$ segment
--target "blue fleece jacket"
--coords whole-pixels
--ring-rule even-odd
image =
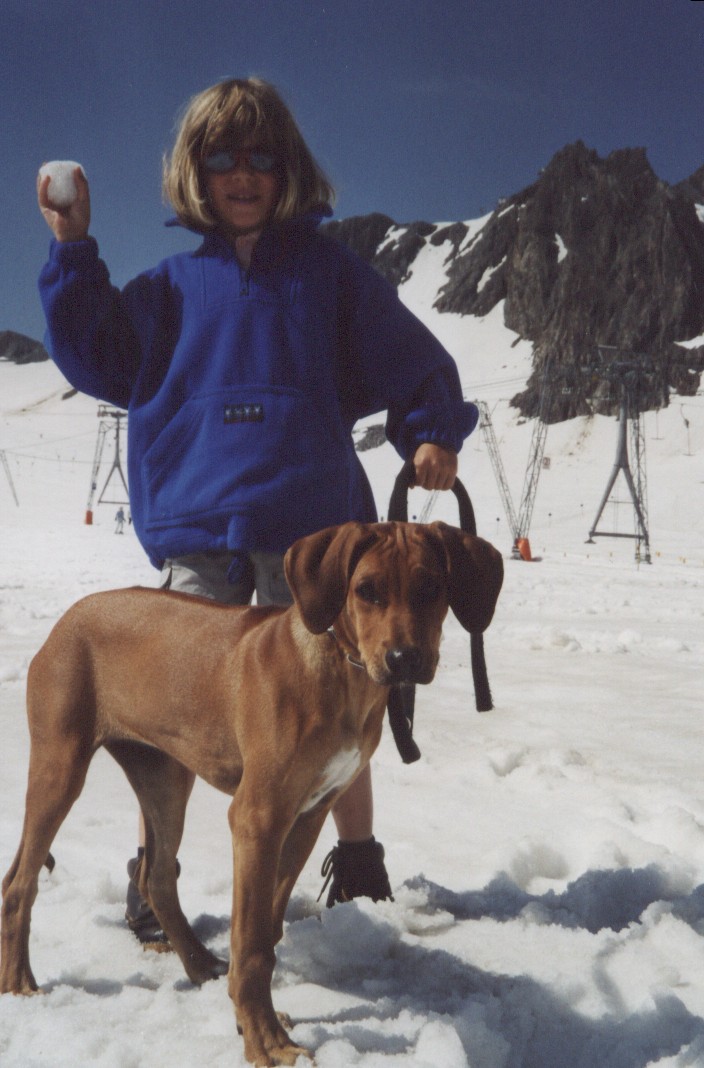
[[[375,521],[376,514],[370,487],[352,444],[351,430],[359,418],[388,409],[387,434],[403,458],[410,457],[421,442],[432,442],[457,450],[478,421],[476,408],[463,401],[454,361],[425,327],[401,303],[395,290],[353,253],[317,230],[319,217],[310,216],[267,228],[257,243],[249,270],[241,268],[230,245],[216,233],[208,233],[197,251],[175,255],[133,280],[121,292],[112,286],[94,239],[71,243],[53,242],[39,285],[48,325],[47,345],[58,366],[75,388],[129,411],[128,466],[131,507],[136,532],[155,567],[168,557],[217,549],[283,551],[300,536],[348,520]]]

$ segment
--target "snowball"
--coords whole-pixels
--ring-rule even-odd
[[[43,164],[39,172],[41,179],[50,174],[50,182],[48,193],[51,204],[58,208],[68,207],[76,199],[77,193],[73,173],[78,166],[85,175],[82,165],[74,161],[60,161],[56,160]]]

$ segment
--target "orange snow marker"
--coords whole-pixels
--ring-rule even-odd
[[[525,561],[532,561],[532,558],[530,544],[528,538],[519,538],[516,543],[517,548],[521,558]]]

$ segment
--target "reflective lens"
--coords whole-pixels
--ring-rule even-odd
[[[223,174],[235,169],[239,165],[243,163],[250,169],[259,173],[269,173],[274,169],[276,161],[272,154],[264,150],[251,149],[237,152],[220,151],[207,156],[204,160],[204,167],[211,173]]]

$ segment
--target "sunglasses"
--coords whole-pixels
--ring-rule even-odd
[[[219,151],[206,156],[203,162],[205,168],[209,173],[223,174],[236,169],[239,165],[243,164],[249,169],[257,173],[266,174],[271,173],[276,165],[276,159],[271,153],[260,149],[245,149],[237,151]]]

